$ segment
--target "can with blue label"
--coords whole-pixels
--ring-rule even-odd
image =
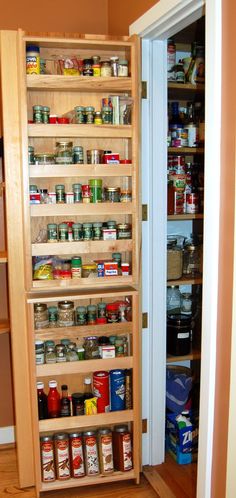
[[[125,371],[120,369],[110,370],[110,411],[115,411],[124,410],[125,408]]]

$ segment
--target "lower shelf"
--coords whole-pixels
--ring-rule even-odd
[[[64,481],[57,481],[50,483],[41,483],[40,490],[41,492],[46,491],[50,491],[70,488],[84,486],[102,484],[113,482],[133,479],[137,479],[138,477],[134,470],[131,470],[126,472],[114,472],[108,476],[104,476],[100,475],[95,477],[84,477],[77,479],[72,478]]]
[[[134,417],[133,410],[123,410],[115,412],[102,413],[86,416],[87,415],[80,416],[66,417],[53,419],[39,420],[39,429],[40,433],[45,432],[49,432],[68,431],[72,429],[76,429],[80,428],[100,426],[106,425],[121,424],[132,422]]]
[[[193,349],[190,353],[186,355],[176,356],[171,355],[167,355],[167,363],[180,362],[180,361],[191,360],[199,360],[201,357],[201,353],[199,350],[195,350]]]

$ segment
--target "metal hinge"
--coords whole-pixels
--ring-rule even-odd
[[[143,204],[142,207],[142,221],[148,221],[148,206],[147,204]]]
[[[147,419],[142,419],[142,432],[143,434],[148,432],[147,427],[147,421],[148,423]]]
[[[148,328],[148,314],[147,312],[143,312],[142,315],[142,328],[144,329]]]
[[[4,182],[0,182],[0,197],[2,197],[4,189],[5,189],[5,183]]]
[[[141,84],[141,98],[143,99],[147,99],[147,81],[142,81]]]

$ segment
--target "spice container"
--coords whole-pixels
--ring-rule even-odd
[[[132,192],[129,190],[122,190],[120,194],[120,202],[127,203],[127,202],[131,202],[132,200]]]
[[[41,468],[42,482],[51,482],[55,481],[55,470],[54,451],[54,447],[53,440],[52,436],[41,436],[40,439],[40,448],[41,464]]]
[[[115,469],[122,472],[131,470],[133,467],[132,454],[132,450],[131,435],[129,431],[127,426],[116,426],[114,430],[112,435],[113,439],[113,447],[114,463]]]
[[[101,64],[101,77],[111,77],[112,75],[112,70],[111,66],[110,61],[102,61]]]
[[[82,261],[81,257],[77,256],[76,256],[71,259],[71,269],[72,279],[80,279],[82,275]]]
[[[57,184],[55,187],[56,195],[56,203],[65,203],[65,185],[61,184]]]
[[[72,326],[74,325],[74,303],[71,301],[61,301],[59,302],[58,303],[58,323],[59,327],[63,327]]]
[[[110,411],[110,406],[109,385],[109,373],[105,371],[97,371],[93,373],[93,388],[94,394],[97,398],[97,413],[102,413]]]
[[[82,202],[82,188],[81,184],[77,183],[75,184],[72,185],[72,186],[74,198],[74,203],[78,203]]]
[[[85,108],[85,122],[88,124],[93,124],[94,122],[94,116],[95,108],[92,106],[88,106],[86,107]]]
[[[103,124],[102,123],[102,113],[100,111],[96,111],[94,115],[94,124],[99,125]]]
[[[85,203],[90,203],[90,198],[91,194],[90,187],[89,185],[82,185],[82,202]]]
[[[73,163],[76,164],[83,164],[84,160],[83,147],[81,146],[74,146],[73,149]]]
[[[130,224],[126,223],[121,223],[117,225],[117,239],[121,240],[124,239],[131,239],[132,237],[132,229]]]
[[[85,474],[84,460],[83,447],[82,433],[71,433],[70,435],[69,433],[70,449],[71,473],[71,478],[76,478],[83,477]]]
[[[95,431],[86,431],[88,432],[84,432],[83,436],[84,440],[84,448],[86,475],[88,476],[92,476],[100,474],[99,467],[98,449],[97,444],[97,436]]]
[[[112,304],[107,304],[106,309],[107,315],[107,319],[108,323],[115,323],[119,321],[119,315],[118,306],[114,303],[110,303]]]
[[[92,62],[93,76],[96,77],[100,77],[101,75],[101,69],[100,56],[93,56],[92,58],[93,64]]]
[[[77,306],[75,310],[75,319],[76,325],[81,326],[83,326],[87,324],[87,310],[85,306]]]
[[[102,238],[102,231],[103,223],[99,222],[95,222],[94,224],[93,222],[93,240],[101,240]]]
[[[39,124],[43,123],[43,106],[39,105],[34,105],[33,108],[33,122],[37,124]]]
[[[74,110],[75,110],[75,120],[76,124],[84,124],[86,121],[85,112],[85,108],[82,106],[76,106]]]
[[[185,292],[187,293],[182,293],[180,294],[181,312],[182,313],[189,315],[193,314],[192,313],[192,301],[193,297],[191,293]]]
[[[78,358],[79,361],[83,361],[85,359],[84,354],[84,348],[78,347],[76,347],[76,350]]]
[[[42,109],[42,120],[43,124],[48,124],[49,122],[50,108],[47,106],[43,106]]]
[[[66,361],[76,361],[78,360],[78,356],[76,350],[76,343],[70,342],[67,347],[66,356]]]
[[[56,357],[56,361],[57,363],[61,363],[66,362],[66,349],[64,345],[62,344],[57,344],[55,347]]]
[[[104,191],[105,202],[120,202],[120,188],[118,187],[106,187],[105,186]]]
[[[45,355],[44,346],[44,342],[40,340],[36,340],[35,343],[35,357],[36,365],[40,365],[45,363]]]
[[[35,303],[34,306],[34,319],[35,329],[38,329],[47,328],[49,324],[48,313],[47,305],[43,303]]]
[[[83,393],[73,393],[72,396],[72,406],[73,416],[84,415],[84,397]]]
[[[84,59],[83,62],[83,76],[93,76],[93,71],[92,67],[93,61],[92,59]]]
[[[113,56],[111,57],[110,58],[111,67],[112,71],[112,75],[113,77],[117,77],[118,75],[118,67],[119,57],[117,56]]]
[[[57,224],[53,224],[51,223],[47,225],[47,242],[57,242]]]
[[[183,261],[183,253],[182,249],[178,246],[177,245],[177,239],[173,238],[168,238],[167,241],[167,280],[176,280],[182,277]]]
[[[97,149],[90,149],[92,150],[87,150],[87,163],[90,164],[101,164],[102,162],[103,150]]]
[[[128,77],[128,61],[126,60],[120,60],[118,66],[118,77]]]
[[[184,243],[183,262],[183,274],[189,276],[194,276],[202,274],[202,245],[198,237],[194,236],[189,239]]]
[[[68,434],[60,433],[54,435],[55,458],[57,479],[60,480],[65,480],[70,478],[70,464],[69,445],[69,441]]]
[[[35,164],[34,148],[34,147],[29,145],[28,148],[28,164],[30,165]]]
[[[89,182],[90,189],[91,193],[91,197],[90,202],[94,203],[98,203],[102,202],[102,179],[90,179]]]
[[[128,410],[133,408],[132,389],[132,369],[126,369],[125,372],[125,409]]]
[[[106,303],[102,302],[99,302],[97,306],[97,310],[98,318],[106,318],[106,305],[107,307]]]
[[[48,364],[53,364],[57,362],[56,350],[54,345],[47,345],[45,349],[45,363]]]
[[[64,242],[68,241],[68,227],[67,223],[62,223],[58,225],[58,238],[59,242]]]
[[[167,322],[167,353],[175,356],[179,356],[186,355],[190,353],[191,341],[190,343],[191,338],[191,334],[192,322],[191,317],[187,316],[184,314],[172,314],[168,315]]]
[[[40,50],[38,46],[32,45],[30,45],[26,47],[26,74],[40,74]]]
[[[104,106],[102,109],[102,124],[112,124],[112,120],[113,112],[111,107],[109,106]]]
[[[121,270],[122,276],[129,276],[130,274],[130,264],[126,262],[122,262],[121,265]]]
[[[169,313],[171,312],[172,314],[178,312],[179,314],[180,308],[181,296],[180,291],[178,286],[170,286],[172,287],[167,287],[167,312]]]
[[[49,323],[49,327],[53,328],[58,326],[57,322],[58,318],[58,308],[55,306],[49,306],[48,309]]]
[[[72,230],[73,238],[74,241],[78,241],[83,239],[83,235],[82,224],[78,223],[74,223],[72,226]]]
[[[124,370],[120,369],[119,369],[110,370],[109,376],[110,378],[110,411],[115,411],[124,410],[125,408],[125,379]]]
[[[71,142],[62,141],[60,142],[56,142],[56,156],[55,158],[56,164],[72,164],[73,162],[73,150],[72,152],[73,143]]]
[[[100,470],[102,475],[106,475],[111,473],[114,472],[113,456],[112,439],[112,434],[111,429],[108,428],[98,429],[98,444],[99,458]]]
[[[85,360],[94,359],[98,359],[99,357],[99,349],[98,338],[95,336],[91,336],[84,338],[84,345],[83,345],[85,352]]]
[[[86,265],[82,265],[82,278],[92,278],[97,277],[97,265],[95,264],[84,264]]]
[[[83,226],[83,240],[92,240],[93,236],[93,227],[92,223],[84,223]]]
[[[88,325],[95,325],[96,323],[97,313],[97,309],[95,305],[88,305],[87,308],[87,321]]]

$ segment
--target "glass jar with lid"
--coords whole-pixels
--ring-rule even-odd
[[[93,76],[93,71],[92,67],[93,61],[90,57],[90,59],[84,59],[83,62],[83,76]]]
[[[73,163],[76,164],[83,164],[84,162],[84,158],[83,147],[81,146],[74,146],[73,149]]]
[[[55,187],[56,195],[56,203],[65,203],[66,198],[65,193],[65,185],[61,184],[57,184]]]
[[[96,323],[97,314],[97,310],[96,305],[88,305],[87,308],[87,321],[88,325],[95,325]]]
[[[50,108],[47,106],[43,106],[42,109],[42,121],[44,124],[48,124],[49,122]]]
[[[56,362],[59,363],[66,362],[66,349],[64,345],[62,344],[58,344],[55,346],[56,358]]]
[[[192,315],[192,311],[193,298],[192,294],[188,292],[183,292],[185,293],[181,293],[180,298],[181,296],[181,313],[189,315]]]
[[[119,223],[117,226],[117,237],[119,240],[124,239],[131,239],[132,237],[132,228],[130,224],[126,223]]]
[[[74,198],[74,203],[78,203],[82,202],[82,185],[80,183],[76,183],[72,185],[73,192]]]
[[[66,358],[66,360],[71,362],[74,361],[78,361],[78,356],[76,350],[76,343],[72,342],[70,342],[67,347]]]
[[[102,231],[103,223],[101,222],[97,222],[93,223],[93,240],[101,240],[102,238]]]
[[[76,325],[81,326],[87,325],[87,308],[84,306],[77,306],[75,312],[76,321]]]
[[[95,108],[92,106],[88,106],[86,107],[85,108],[85,113],[86,121],[84,121],[88,124],[93,124],[94,122],[94,118]]]
[[[96,55],[91,57],[93,62],[92,61],[93,76],[96,77],[100,77],[101,75],[101,67],[100,56]]]
[[[105,187],[104,190],[105,202],[120,202],[120,188],[118,187]]]
[[[118,77],[128,77],[128,60],[119,60],[118,69]]]
[[[91,223],[83,223],[83,239],[86,240],[92,240],[93,236],[93,224]]]
[[[84,342],[85,358],[86,360],[93,359],[98,359],[99,357],[99,348],[98,337],[94,336],[84,337]]]
[[[56,164],[72,164],[73,162],[73,143],[69,141],[59,141],[61,142],[56,142],[56,153],[55,160]]]
[[[113,114],[112,109],[110,106],[103,106],[102,109],[102,123],[105,124],[112,124],[112,118]]]
[[[58,226],[58,238],[59,242],[63,242],[68,241],[68,225],[65,223],[60,223]]]
[[[183,262],[183,252],[182,248],[177,245],[177,238],[168,235],[167,240],[167,280],[176,280],[182,278]]]
[[[42,303],[35,303],[34,306],[34,319],[35,329],[39,329],[46,328],[49,326],[48,309],[46,304]]]
[[[198,236],[193,235],[185,241],[183,249],[183,275],[195,277],[202,274],[202,244]]]
[[[101,76],[104,77],[111,77],[112,75],[112,69],[110,61],[106,60],[108,61],[102,61],[101,64]]]
[[[76,124],[84,124],[86,122],[85,113],[85,108],[82,106],[77,106],[74,108],[75,114],[75,120]]]
[[[50,222],[47,226],[47,242],[57,242],[57,224],[51,223]]]
[[[178,286],[169,286],[171,287],[167,287],[167,313],[175,313],[180,312],[181,300],[181,294]]]
[[[110,58],[111,67],[112,71],[112,75],[113,77],[117,77],[118,75],[118,67],[119,57],[117,56],[113,56],[111,57]]]
[[[72,226],[73,239],[74,241],[78,241],[83,239],[83,235],[82,224],[80,223],[74,223]]]
[[[58,310],[57,306],[50,306],[48,307],[49,323],[49,327],[53,328],[58,326],[58,322],[57,324],[58,318]]]
[[[55,345],[51,345],[49,344],[45,346],[45,363],[47,364],[51,364],[56,363],[57,360],[56,351]]]
[[[58,303],[58,323],[59,327],[64,327],[73,326],[74,324],[74,303],[71,301],[61,301],[59,302]]]
[[[28,148],[28,164],[30,165],[35,164],[34,148],[33,146],[29,145]]]

